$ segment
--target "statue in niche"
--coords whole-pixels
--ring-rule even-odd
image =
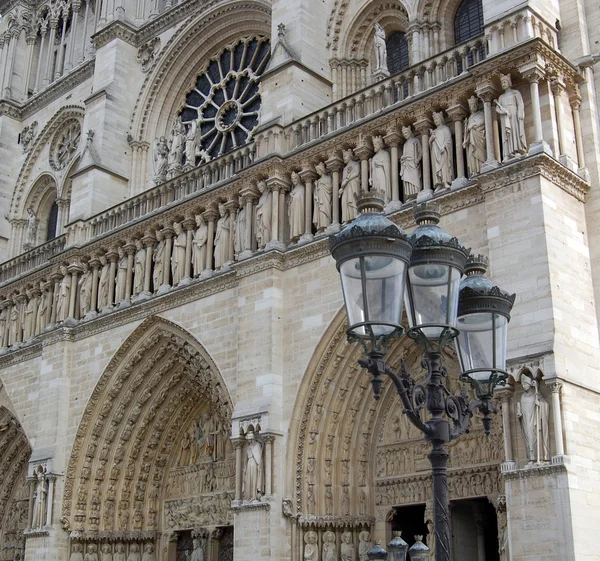
[[[186,142],[186,130],[180,116],[177,116],[173,124],[172,137],[170,142],[168,158],[168,173],[172,175],[180,170],[182,163]]]
[[[83,549],[82,545],[78,543],[73,543],[72,546],[71,550],[72,552],[70,556],[69,561],[83,561],[83,552],[82,554]]]
[[[42,333],[47,324],[48,320],[48,314],[50,313],[51,305],[51,296],[50,292],[46,283],[40,283],[40,290],[41,292],[38,306],[36,322],[36,335]]]
[[[5,343],[5,336],[8,335],[7,330],[7,317],[6,308],[7,307],[3,306],[0,311],[0,346],[5,347],[4,341]]]
[[[157,185],[167,180],[169,149],[167,140],[165,136],[161,136],[160,139],[156,140],[154,144],[154,151],[153,155],[154,167],[154,183]]]
[[[432,116],[436,129],[430,129],[430,139],[431,157],[433,165],[434,175],[434,186],[444,188],[450,186],[454,178],[453,161],[453,146],[452,135],[450,127],[445,124],[443,112],[433,112]]]
[[[117,543],[115,549],[115,553],[113,557],[113,561],[126,561],[125,547],[123,543]]]
[[[84,559],[84,561],[98,561],[97,546],[93,543],[89,544],[88,544],[86,553]]]
[[[236,216],[234,224],[234,253],[236,258],[239,258],[240,253],[246,249],[245,244],[245,235],[247,222],[246,209],[243,199],[240,197],[238,200],[239,207]]]
[[[36,214],[31,207],[27,209],[28,216],[27,221],[26,240],[26,244],[30,247],[34,247],[36,244],[37,236],[38,222]]]
[[[497,511],[498,539],[498,545],[499,561],[509,561],[508,531],[507,526],[506,499],[501,495],[498,500]]]
[[[47,487],[46,474],[41,466],[37,468],[35,475],[37,480],[36,485],[33,509],[32,524],[32,528],[43,528],[46,521],[46,509]]]
[[[192,120],[187,126],[186,138],[185,145],[185,162],[187,167],[194,167],[196,160],[196,144],[197,130],[198,124],[197,120]]]
[[[98,310],[102,311],[110,307],[109,298],[110,266],[105,255],[100,256],[101,268],[98,291]]]
[[[326,531],[323,536],[322,561],[337,561],[337,556],[336,537],[333,531]]]
[[[20,327],[19,323],[19,312],[20,304],[15,300],[13,300],[13,305],[10,309],[9,322],[8,345],[11,346],[18,342],[18,332]]]
[[[479,109],[479,99],[475,96],[471,96],[468,101],[470,115],[465,119],[463,147],[466,149],[467,166],[470,177],[480,173],[481,167],[486,158],[485,120],[483,111]]]
[[[370,534],[368,531],[363,531],[359,533],[359,548],[358,546],[359,561],[368,561],[368,552],[372,549],[372,544]]]
[[[411,126],[402,126],[402,134],[405,140],[402,155],[400,159],[401,166],[400,175],[403,181],[404,200],[406,201],[416,197],[422,188],[422,175],[421,170],[422,150],[421,141],[414,137]]]
[[[113,561],[113,557],[111,545],[107,543],[106,543],[101,546],[101,561]]]
[[[361,488],[359,492],[359,515],[363,516],[366,515],[366,508],[367,498],[365,490]]]
[[[386,34],[380,23],[376,23],[373,25],[374,29],[374,47],[376,58],[376,70],[383,70],[388,73],[387,56]]]
[[[255,210],[256,237],[259,249],[264,248],[271,238],[271,227],[272,205],[272,194],[264,181],[257,182],[257,188],[261,194]]]
[[[503,92],[495,102],[496,112],[500,117],[503,151],[503,161],[524,153],[527,151],[527,144],[525,134],[525,127],[524,123],[525,117],[524,104],[522,96],[520,92],[512,88],[512,81],[510,75],[500,74],[500,81]]]
[[[517,406],[517,414],[525,439],[527,459],[530,465],[539,462],[550,460],[548,422],[549,418],[549,404],[539,391],[538,380],[534,379],[523,373],[520,380],[524,391]]]
[[[429,561],[435,561],[436,557],[436,544],[434,528],[433,520],[429,519],[426,520],[427,532],[426,544],[429,548]]]
[[[141,557],[140,548],[138,544],[137,543],[133,543],[130,547],[129,552],[129,554],[127,558],[127,561],[141,561]]]
[[[262,491],[263,451],[262,443],[257,439],[252,431],[249,431],[246,436],[246,444],[247,459],[244,477],[243,495],[245,500],[253,501],[259,499]]]
[[[341,555],[341,561],[354,561],[354,545],[352,539],[352,533],[348,531],[342,534]]]
[[[181,443],[181,447],[177,463],[180,467],[184,467],[190,465],[191,446],[195,446],[195,441],[193,429],[191,431],[185,432],[182,439]]]
[[[144,291],[144,281],[146,269],[146,249],[140,239],[135,241],[136,250],[134,258],[134,271],[133,294],[136,295]]]
[[[217,223],[214,244],[214,257],[215,269],[221,268],[224,264],[230,260],[229,254],[230,249],[231,222],[229,213],[223,204],[220,204],[218,208],[220,217]]]
[[[389,152],[384,149],[384,142],[382,136],[375,136],[372,140],[375,153],[370,161],[370,182],[371,188],[379,190],[385,193],[384,198],[385,204],[389,203],[392,197],[391,188],[391,160]]]
[[[115,299],[117,304],[125,299],[126,291],[126,287],[128,267],[128,257],[123,248],[119,246],[118,251],[119,259],[118,261],[116,279],[116,286],[115,291],[116,295]]]
[[[156,561],[155,549],[154,544],[150,543],[147,543],[144,548],[144,552],[142,557],[142,561]]]
[[[202,214],[195,215],[197,229],[194,233],[192,251],[192,262],[194,270],[194,276],[199,276],[205,268],[206,260],[207,247],[208,231],[208,227]]]
[[[303,557],[304,561],[317,561],[318,555],[317,540],[318,540],[316,532],[312,531],[308,531],[304,537],[305,544],[304,549],[304,553]]]
[[[166,246],[166,242],[162,231],[157,231],[156,235],[158,242],[153,252],[153,260],[154,264],[153,271],[153,288],[155,292],[158,290],[163,283],[165,262],[164,264]]]
[[[327,485],[326,487],[325,494],[325,507],[326,515],[332,515],[333,513],[333,494],[332,490],[331,485]]]
[[[288,215],[290,231],[290,240],[293,242],[297,241],[304,232],[305,197],[305,188],[298,173],[294,171],[291,174],[291,181],[292,187],[289,195],[288,204]]]
[[[332,188],[333,186],[332,177],[326,173],[326,164],[320,161],[315,167],[319,177],[316,181],[314,195],[314,209],[313,222],[318,232],[322,232],[331,224],[332,218]]]
[[[180,283],[185,273],[186,246],[187,236],[180,223],[175,222],[173,225],[174,230],[173,247],[171,258],[172,283],[175,287]]]
[[[69,305],[69,299],[71,284],[71,276],[65,266],[61,266],[60,271],[63,276],[59,284],[57,297],[56,300],[56,322],[64,321],[67,318]]]
[[[350,504],[349,489],[347,484],[342,487],[341,510],[341,514],[347,517],[350,513]]]
[[[80,311],[80,318],[83,318],[91,310],[91,303],[93,275],[89,268],[88,264],[84,262],[83,265],[83,272],[81,277],[78,282],[80,299],[79,301]]]
[[[345,223],[349,222],[356,218],[358,214],[356,200],[359,195],[361,184],[360,163],[354,157],[352,149],[343,150],[343,160],[345,164],[342,175],[343,177],[339,192],[341,198],[342,222]]]
[[[34,321],[34,311],[35,301],[29,292],[28,295],[28,299],[25,305],[24,311],[23,328],[23,340],[26,341],[30,339],[33,335]]]
[[[196,538],[193,541],[193,550],[190,561],[205,561],[204,551],[202,547],[200,539]]]

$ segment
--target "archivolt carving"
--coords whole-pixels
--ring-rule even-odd
[[[28,495],[26,482],[27,466],[31,451],[28,441],[17,419],[5,407],[0,407],[0,553],[0,559],[16,559],[18,555],[23,556],[24,542],[22,537],[28,521]]]
[[[39,155],[46,145],[51,140],[58,129],[67,121],[73,119],[82,120],[84,113],[84,108],[76,105],[67,105],[60,109],[49,121],[35,139],[22,167],[17,178],[16,185],[11,200],[9,211],[9,220],[19,218],[24,212],[23,203],[30,180],[30,175]]]
[[[221,426],[230,426],[231,400],[214,364],[204,349],[184,330],[160,318],[152,317],[138,327],[112,359],[98,383],[86,408],[75,439],[67,472],[61,521],[64,528],[79,532],[111,531],[120,532],[146,532],[159,530],[160,498],[169,468],[174,462],[176,440],[186,422],[199,408],[210,404]]]

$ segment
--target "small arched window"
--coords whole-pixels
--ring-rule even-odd
[[[52,205],[49,212],[47,225],[46,232],[46,241],[48,241],[55,238],[57,233],[58,213],[58,206],[56,200],[55,200]]]
[[[386,40],[388,70],[392,75],[402,71],[409,67],[408,47],[408,43],[404,33],[397,31],[393,31]]]
[[[462,0],[456,12],[454,20],[454,32],[455,44],[459,44],[483,34],[483,12],[481,0]]]

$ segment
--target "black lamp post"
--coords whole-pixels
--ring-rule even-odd
[[[358,363],[370,372],[375,399],[380,397],[383,375],[390,377],[402,402],[403,411],[432,445],[429,457],[432,467],[434,504],[434,530],[436,542],[436,561],[450,561],[450,534],[447,488],[447,443],[466,432],[474,408],[483,412],[484,429],[488,434],[494,406],[491,401],[494,386],[504,383],[507,327],[514,298],[483,277],[482,259],[470,259],[468,250],[438,226],[439,214],[429,206],[416,207],[415,214],[417,228],[410,237],[382,214],[383,202],[375,191],[364,195],[358,204],[361,215],[330,239],[330,248],[340,274],[349,322],[348,340],[360,342],[366,355]],[[388,367],[384,359],[390,340],[404,333],[401,323],[403,299],[406,303],[409,325],[407,335],[423,349],[423,366],[427,368],[429,378],[423,383],[415,383],[403,363],[400,375]],[[477,400],[470,403],[465,389],[457,396],[451,395],[443,384],[447,373],[441,362],[443,348],[456,340],[463,373],[461,378],[473,386]],[[466,269],[468,276],[461,284],[461,278]]]

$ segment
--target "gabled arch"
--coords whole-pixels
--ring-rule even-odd
[[[201,344],[186,331],[172,322],[153,316],[141,324],[126,340],[107,366],[91,396],[82,418],[74,441],[66,477],[62,515],[63,528],[81,533],[101,531],[158,531],[161,523],[157,518],[161,492],[177,437],[200,402],[209,403],[225,425],[231,423],[232,401],[215,364]]]

